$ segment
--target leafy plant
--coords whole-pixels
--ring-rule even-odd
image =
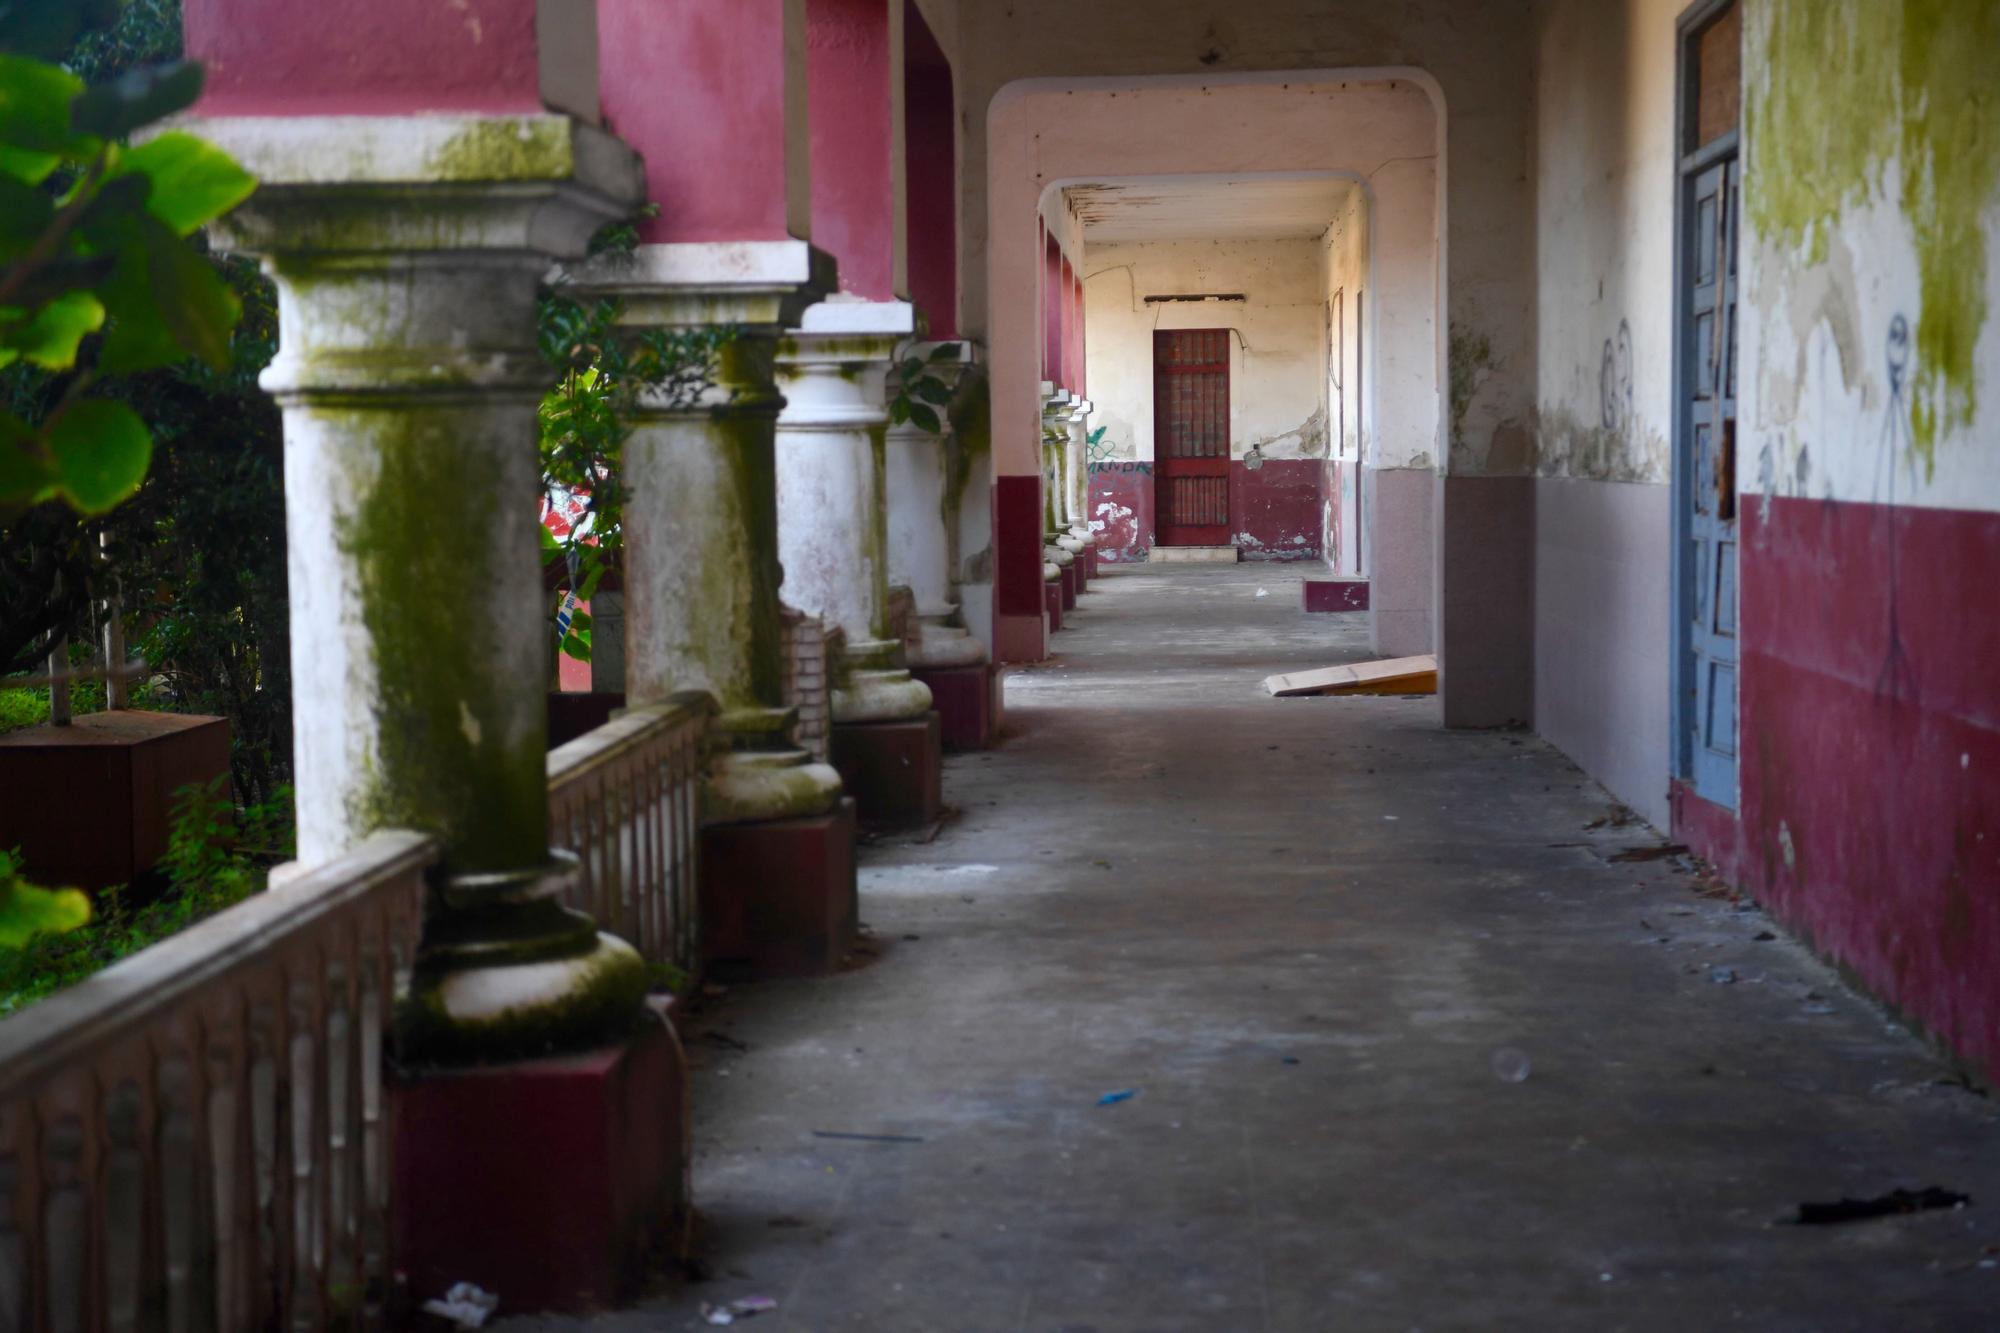
[[[89,899],[77,889],[44,889],[28,883],[22,876],[18,849],[0,851],[0,950],[20,950],[40,935],[64,933],[81,927],[91,918]]]
[[[270,865],[293,854],[291,790],[280,786],[270,800],[235,808],[221,779],[179,789],[166,854],[160,866],[163,887],[145,903],[134,903],[134,888],[116,888],[100,893],[96,919],[84,925],[90,909],[82,894],[70,889],[60,894],[69,913],[63,933],[30,933],[15,940],[0,934],[0,1016],[69,986],[264,889]],[[20,883],[19,856],[0,853],[0,889]],[[30,889],[30,895],[47,895],[49,891]],[[73,915],[80,904],[83,918]]]
[[[954,395],[952,385],[941,373],[942,364],[957,362],[962,344],[955,342],[939,343],[927,357],[909,356],[893,366],[891,386],[896,390],[888,405],[891,424],[913,424],[931,434],[942,434],[944,427],[944,411]]]
[[[541,402],[538,414],[544,500],[554,511],[575,516],[564,538],[542,528],[543,565],[564,564],[563,586],[580,601],[589,601],[621,558],[624,489],[621,478],[622,445],[630,433],[629,416],[642,397],[650,410],[691,410],[714,385],[718,359],[738,331],[725,325],[682,330],[649,329],[635,334],[617,327],[622,305],[614,300],[578,301],[557,290],[545,294],[539,308],[538,335],[541,354],[560,377]],[[590,661],[591,623],[587,612],[555,620],[562,651],[576,660]],[[619,223],[598,235],[595,250],[629,250],[637,239],[631,223]]]
[[[82,514],[103,513],[136,491],[151,461],[152,439],[146,424],[128,405],[89,393],[99,375],[135,372],[194,356],[225,370],[241,303],[186,238],[249,195],[255,181],[222,151],[185,132],[168,131],[132,148],[122,138],[192,103],[203,85],[201,67],[184,61],[132,71],[92,88],[66,69],[24,56],[0,54],[0,351],[0,367],[21,360],[66,378],[45,410],[29,418],[0,410],[0,515],[57,497]]]

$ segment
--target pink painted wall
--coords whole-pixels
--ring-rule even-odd
[[[792,234],[788,220],[784,0],[678,0],[669,8],[654,0],[598,0],[601,96],[608,127],[645,156],[649,197],[661,207],[660,216],[641,225],[641,237],[649,243],[784,239]]]
[[[206,115],[404,114],[423,111],[534,112],[542,109],[535,23],[537,0],[466,0],[461,4],[386,0],[186,0],[184,26],[187,54],[205,63],[208,79],[199,110]]]
[[[1042,378],[1061,385],[1063,379],[1062,316],[1064,303],[1061,279],[1062,256],[1057,238],[1045,232],[1043,260],[1040,276],[1041,308],[1043,330],[1042,361]]]
[[[1878,993],[1995,1079],[2000,1079],[2000,779],[2000,592],[1990,573],[2000,566],[2000,514],[1794,498],[1745,497],[1740,512],[1741,660],[1739,670],[1740,819],[1681,790],[1675,796],[1675,830],[1765,906]]]
[[[1059,282],[1061,357],[1061,371],[1059,382],[1065,387],[1074,391],[1078,383],[1076,368],[1076,317],[1075,280],[1070,261],[1065,257],[1060,261]]]
[[[892,118],[890,15],[887,0],[809,0],[807,15],[809,105],[811,109],[812,210],[814,243],[837,259],[841,290],[873,300],[895,300],[894,144]]]
[[[956,116],[952,73],[940,48],[913,1],[905,0],[905,51],[906,264],[910,298],[928,316],[930,337],[942,340],[957,337],[957,227]]]

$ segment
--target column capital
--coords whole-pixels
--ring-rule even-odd
[[[806,311],[835,288],[837,276],[832,257],[803,240],[672,242],[641,244],[628,254],[603,254],[558,269],[557,280],[571,293],[585,298],[614,297],[624,305],[620,323],[635,327],[688,328],[709,325],[735,325],[756,336],[773,336],[797,324]]]
[[[227,151],[260,181],[255,195],[213,226],[219,247],[261,254],[302,252],[339,254],[518,251],[558,257],[583,254],[592,235],[606,222],[628,215],[645,200],[642,164],[634,150],[603,130],[561,114],[469,114],[195,117],[176,122]]]

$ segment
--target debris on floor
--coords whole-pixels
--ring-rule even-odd
[[[815,1138],[851,1141],[892,1143],[921,1143],[926,1141],[921,1136],[837,1131],[815,1130],[811,1132]]]
[[[1524,1082],[1531,1072],[1531,1062],[1527,1053],[1517,1048],[1504,1047],[1495,1051],[1492,1060],[1493,1071],[1502,1081],[1516,1084]]]
[[[1098,1100],[1097,1104],[1101,1106],[1110,1105],[1132,1099],[1136,1094],[1136,1089],[1124,1089],[1103,1094]]]
[[[1264,689],[1274,697],[1297,697],[1323,695],[1410,695],[1435,694],[1437,684],[1437,661],[1434,654],[1363,662],[1266,677]]]
[[[1969,1195],[1932,1186],[1918,1191],[1899,1189],[1868,1199],[1843,1198],[1833,1203],[1802,1202],[1798,1206],[1796,1222],[1801,1225],[1825,1225],[1907,1214],[1930,1210],[1961,1207],[1972,1203]]]
[[[458,1328],[479,1329],[499,1306],[499,1297],[469,1282],[459,1282],[450,1287],[443,1298],[426,1300],[421,1307],[422,1311],[449,1320]]]
[[[730,1325],[741,1319],[777,1310],[776,1299],[764,1296],[754,1296],[739,1299],[723,1305],[702,1304],[700,1311],[705,1322],[711,1325]]]
[[[1690,849],[1686,844],[1671,842],[1658,843],[1625,848],[1606,857],[1611,863],[1632,863],[1664,860],[1687,854]]]

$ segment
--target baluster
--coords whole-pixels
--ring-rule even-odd
[[[22,1164],[16,1151],[0,1152],[0,1333],[25,1333],[29,1326],[29,1254],[22,1226],[23,1213],[32,1211],[32,1195],[23,1182]],[[19,1107],[0,1108],[0,1144],[13,1149],[21,1124],[29,1119]]]
[[[351,1310],[358,1305],[359,1292],[354,1290],[357,1225],[350,1182],[351,1163],[349,1150],[352,1085],[352,1021],[349,997],[349,969],[345,958],[330,958],[326,967],[325,1061],[326,1073],[326,1218],[331,1238],[326,1250],[326,1276],[334,1317],[339,1318],[343,1304]],[[329,947],[352,947],[348,938],[329,940]]]
[[[138,1325],[143,1283],[145,1203],[145,1165],[141,1142],[142,1098],[137,1082],[125,1078],[105,1100],[104,1117],[108,1140],[103,1189],[104,1245],[103,1289],[107,1327],[114,1333],[132,1333]]]
[[[309,980],[294,979],[288,988],[289,1010],[288,1058],[291,1189],[291,1327],[307,1331],[318,1325],[320,1260],[324,1250],[320,1222],[315,1110],[318,1086],[318,1053]]]
[[[257,1292],[251,1322],[260,1325],[271,1323],[284,1308],[285,1272],[278,1202],[280,1179],[278,1171],[280,1105],[277,1054],[279,1035],[276,1006],[267,999],[258,1001],[253,1009],[249,1090],[255,1194],[255,1269]]]
[[[194,1072],[186,1053],[175,1053],[160,1061],[157,1079],[156,1133],[162,1254],[167,1326],[173,1333],[192,1333],[213,1324],[197,1324],[194,1310],[196,1257],[201,1225],[192,1084]]]
[[[363,1211],[363,1290],[371,1308],[381,1299],[387,1285],[386,1168],[382,1126],[383,976],[387,961],[373,940],[363,950],[358,970],[359,984],[358,1012],[360,1105]]]
[[[211,1206],[214,1214],[214,1240],[213,1327],[229,1330],[248,1327],[251,1323],[243,1302],[246,1268],[243,1262],[245,1243],[239,1209],[243,1179],[243,1147],[240,1110],[244,1095],[244,1075],[241,1067],[242,1037],[239,1015],[234,1007],[216,1018],[208,1033],[207,1053],[209,1076],[207,1107]]]
[[[49,1333],[83,1333],[86,1304],[86,1274],[90,1233],[88,1201],[84,1185],[86,1133],[83,1121],[75,1115],[63,1115],[46,1129],[44,1174],[47,1184],[43,1214],[48,1285],[45,1298],[46,1324]]]

